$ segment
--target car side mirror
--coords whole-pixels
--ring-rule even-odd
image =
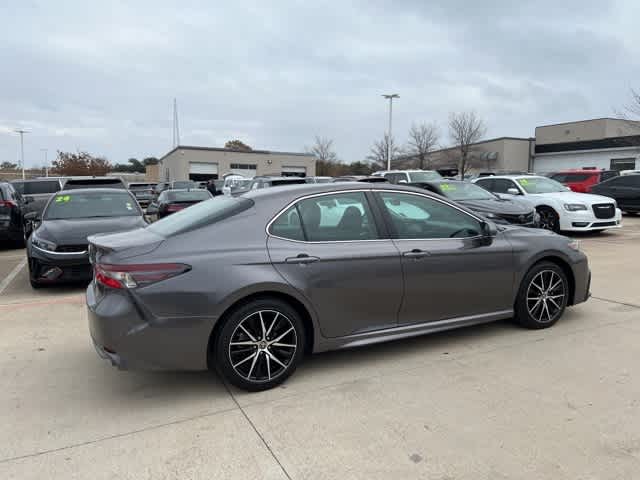
[[[497,227],[492,222],[482,221],[480,225],[482,240],[482,245],[489,245],[493,242],[493,238],[497,233]]]
[[[512,188],[508,188],[507,193],[511,195],[520,195],[520,191],[516,188],[514,187],[510,187]]]
[[[408,183],[407,180],[403,179],[402,179],[398,181],[398,184],[406,184]]]
[[[24,219],[31,222],[35,222],[40,221],[40,216],[38,212],[29,212],[24,215]]]

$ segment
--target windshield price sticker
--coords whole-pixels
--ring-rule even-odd
[[[445,184],[441,184],[440,187],[442,191],[455,191],[457,186],[446,183]]]
[[[524,178],[522,179],[518,179],[518,182],[519,184],[525,186],[523,185],[528,185],[529,183],[528,179],[524,179]]]
[[[61,196],[57,196],[55,200],[56,203],[67,203],[71,200],[71,196],[69,195],[65,195]]]

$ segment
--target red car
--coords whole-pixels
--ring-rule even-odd
[[[592,186],[619,175],[619,171],[611,170],[581,169],[575,169],[552,173],[549,177],[567,186],[574,192],[589,193]]]

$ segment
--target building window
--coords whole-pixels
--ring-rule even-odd
[[[231,165],[230,163],[230,168],[234,170],[256,170],[257,168],[257,164],[244,164],[232,163]]]
[[[610,169],[619,171],[624,170],[631,170],[635,169],[636,161],[635,157],[629,157],[627,158],[621,158],[611,159],[610,164]]]

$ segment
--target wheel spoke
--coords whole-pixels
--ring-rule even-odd
[[[288,334],[295,329],[292,327],[290,328],[278,337],[271,342],[270,343],[272,344],[280,341],[281,340]]]
[[[532,315],[536,309],[540,304],[542,301],[542,297],[539,297],[538,299],[532,308],[529,310]]]
[[[266,339],[266,330],[262,313],[262,311],[260,311],[259,313],[258,311],[260,321],[262,336],[262,340]]]
[[[266,336],[270,336],[269,335],[274,327],[279,316],[280,315],[279,312],[276,312],[276,314],[271,324],[266,333]]]
[[[271,369],[270,360],[270,356],[268,353],[266,356],[265,354],[266,362],[267,372],[268,380],[271,380]]]
[[[238,363],[234,364],[233,367],[236,368],[251,359],[257,356],[257,352],[255,352],[253,353]]]
[[[536,281],[532,281],[531,286],[532,286],[536,287],[539,291],[543,292],[544,290],[545,289],[541,287],[534,282]]]
[[[247,377],[250,379],[255,366],[259,356],[257,351],[256,354],[255,354],[249,371]]]
[[[562,284],[562,279],[560,279],[554,284],[550,287],[549,287],[548,291],[552,291],[558,286]]]
[[[550,302],[554,302],[553,303],[558,310],[561,308],[559,304],[552,298],[551,297],[547,297],[547,298]]]
[[[240,323],[240,327],[245,333],[253,342],[257,342],[256,338],[241,324]]]
[[[280,361],[274,354],[268,351],[266,351],[268,356],[275,362],[279,365],[284,368],[287,368],[285,364]]]
[[[296,345],[294,344],[275,343],[273,343],[271,344],[271,345],[276,347],[289,348],[296,348]]]
[[[232,342],[231,341],[230,346],[251,346],[256,345],[256,342],[252,341],[242,341],[238,342]]]

